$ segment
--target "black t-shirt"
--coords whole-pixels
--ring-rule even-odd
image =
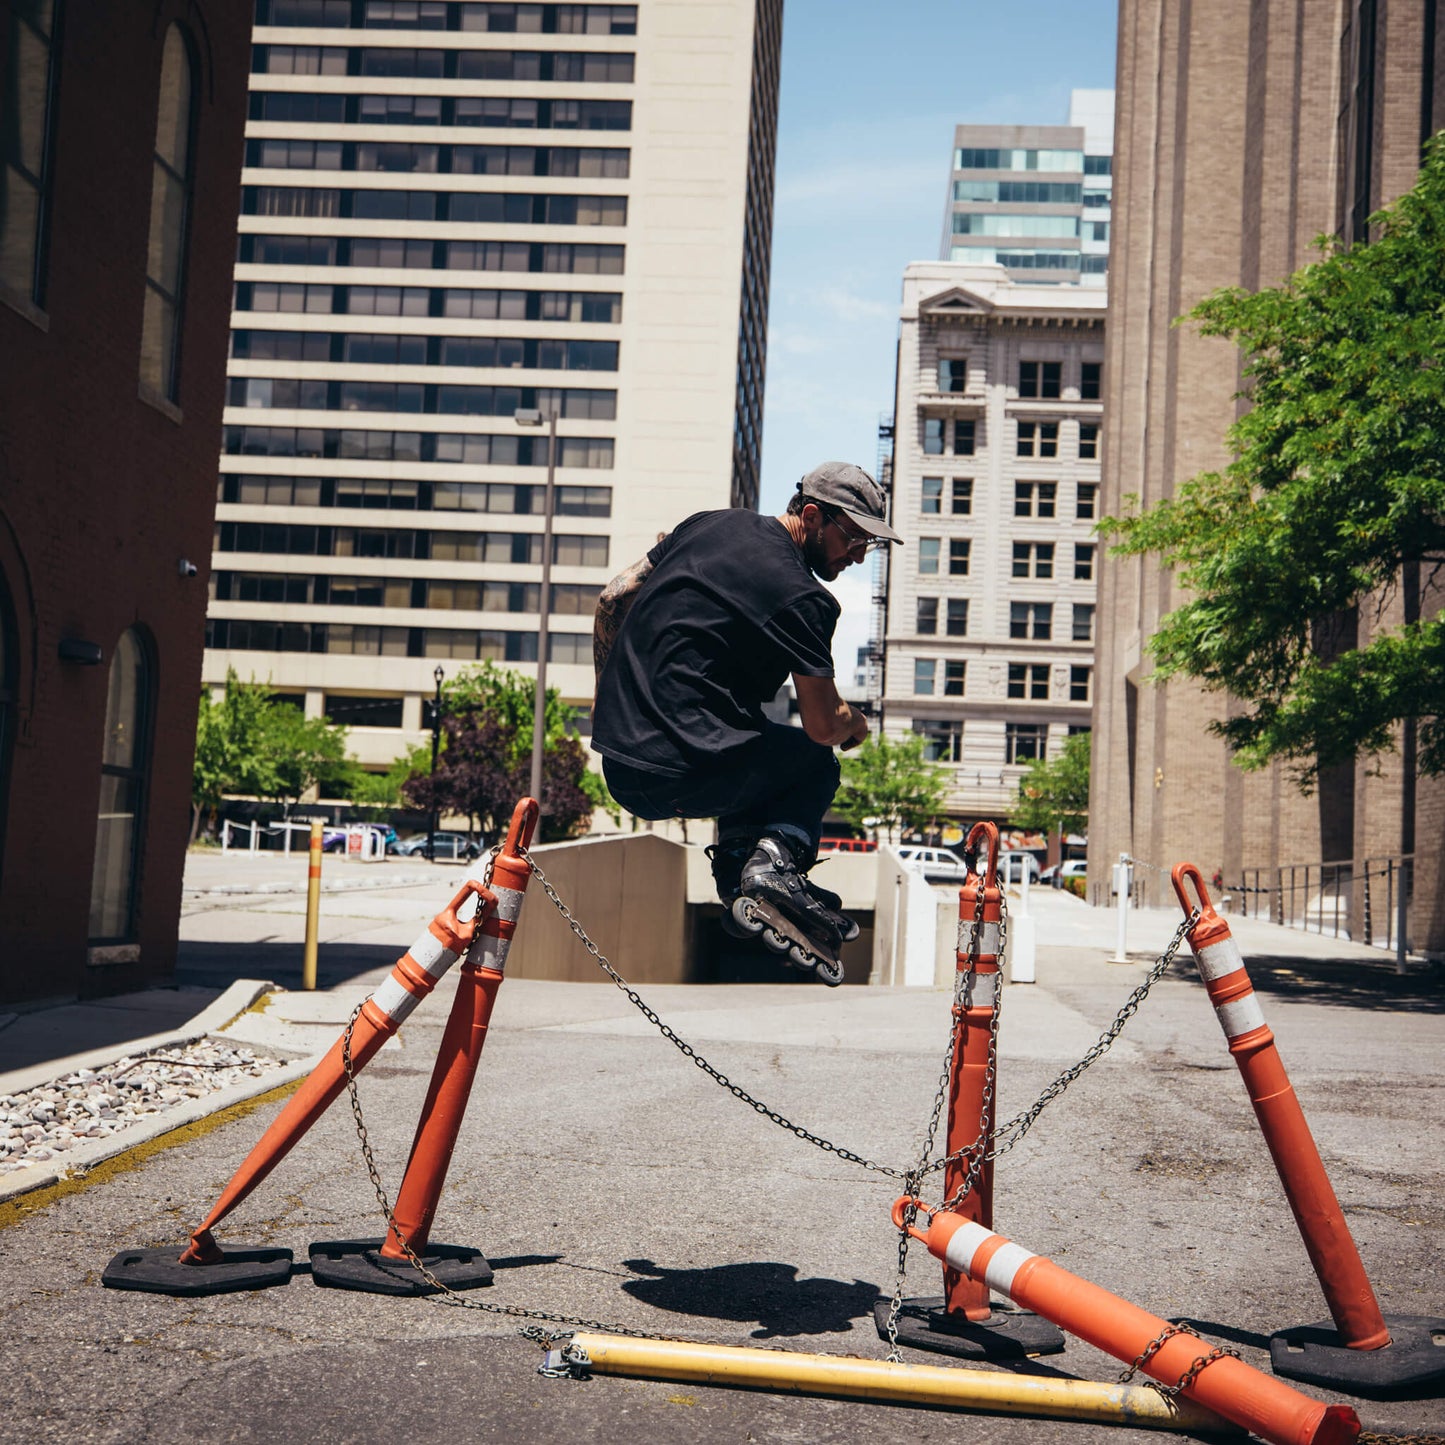
[[[832,678],[831,641],[840,606],[814,577],[784,526],[775,518],[737,509],[697,513],[687,519],[647,554],[653,568],[624,620],[597,685],[591,747],[607,756],[653,772],[675,776],[724,765],[730,753],[759,736],[766,722],[762,709],[791,673]]]

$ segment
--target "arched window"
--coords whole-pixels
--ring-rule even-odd
[[[111,663],[102,761],[99,817],[92,883],[89,932],[91,944],[133,942],[138,846],[142,828],[149,756],[151,670],[146,648],[134,628],[121,635]]]
[[[182,312],[187,213],[191,182],[192,119],[194,90],[193,65],[189,46],[179,26],[173,24],[167,32],[163,50],[155,146],[141,356],[141,381],[144,388],[171,402],[178,397],[178,354]]]
[[[16,728],[18,653],[14,610],[4,576],[0,572],[0,867],[3,867],[3,850],[6,828],[8,789],[13,741]]]

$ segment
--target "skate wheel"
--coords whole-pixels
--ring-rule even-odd
[[[847,930],[842,933],[841,940],[844,944],[856,940],[860,932],[860,928],[857,922],[849,919]]]
[[[836,987],[842,984],[844,977],[844,968],[840,961],[819,960],[816,965],[815,974],[819,981],[830,987]]]
[[[789,940],[783,935],[768,927],[762,934],[762,940],[767,948],[775,952],[782,954],[788,953],[792,946]]]
[[[764,924],[755,914],[752,901],[743,895],[741,895],[733,901],[729,911],[731,918],[744,932],[745,936],[754,936],[762,931]]]
[[[819,961],[815,956],[795,943],[788,949],[789,960],[796,968],[806,973],[810,973],[820,966]]]

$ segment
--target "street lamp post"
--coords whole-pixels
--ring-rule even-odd
[[[438,664],[434,672],[436,690],[433,702],[431,769],[431,806],[427,853],[428,860],[435,860],[435,838],[438,822],[438,810],[435,786],[435,778],[439,749],[442,709],[442,684],[445,670]]]
[[[557,411],[555,407],[546,420],[548,427],[547,469],[544,496],[544,518],[539,605],[540,613],[530,783],[530,795],[542,803],[542,773],[545,732],[546,677],[549,632],[550,582],[554,504],[554,483],[557,447]],[[517,409],[513,419],[521,426],[537,427],[543,424],[543,415],[538,409]]]

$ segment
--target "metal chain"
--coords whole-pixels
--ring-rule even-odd
[[[1445,1435],[1416,1433],[1406,1434],[1394,1434],[1366,1431],[1362,1431],[1358,1437],[1359,1445],[1445,1445]]]
[[[524,857],[530,870],[574,935],[618,988],[664,1037],[697,1067],[734,1096],[771,1122],[820,1149],[866,1170],[904,1181],[908,1176],[906,1172],[863,1157],[798,1125],[732,1081],[686,1041],[675,1033],[617,971],[586,933],[531,855],[525,852]]]
[[[901,1364],[896,1325],[901,1311],[911,1228],[917,1213],[916,1196],[927,1173],[938,1126],[952,1077],[959,1030],[956,1024],[950,1031],[938,1088],[918,1165],[908,1173],[905,1191],[908,1197],[899,1231],[898,1254],[894,1288],[885,1327],[889,1347],[887,1361]],[[995,1074],[997,1033],[1002,993],[1001,978],[995,983],[983,1106],[980,1119],[980,1134],[972,1147],[974,1156],[966,1173],[960,1198],[965,1197],[975,1185],[987,1145],[989,1108]],[[974,925],[969,942],[966,962],[964,992],[959,1004],[965,1012],[971,1002],[983,932],[985,901],[985,877],[980,871],[976,885]],[[998,957],[1003,957],[1006,934],[1006,902],[1000,889],[1000,940]]]
[[[1169,1385],[1157,1380],[1147,1381],[1150,1386],[1166,1397],[1174,1397],[1186,1390],[1206,1367],[1218,1359],[1226,1357],[1241,1358],[1238,1350],[1225,1346],[1218,1346],[1195,1359],[1175,1384]],[[1127,1383],[1157,1352],[1172,1337],[1185,1335],[1200,1338],[1197,1331],[1183,1321],[1169,1324],[1154,1338],[1118,1378],[1119,1383]]]
[[[364,1160],[381,1211],[410,1264],[447,1304],[462,1308],[510,1317],[562,1324],[571,1328],[555,1332],[545,1331],[535,1326],[525,1327],[519,1332],[525,1337],[543,1344],[545,1349],[578,1328],[641,1338],[656,1338],[645,1332],[624,1326],[516,1306],[494,1304],[468,1297],[452,1289],[435,1275],[416,1252],[397,1223],[374,1158],[361,1108],[351,1053],[351,1041],[355,1022],[364,1006],[365,1000],[352,1011],[342,1038],[342,1056],[350,1103]],[[490,885],[495,858],[500,849],[493,847],[482,877],[483,886]]]
[[[1078,1063],[1066,1070],[1047,1086],[1033,1105],[995,1130],[995,1145],[989,1158],[996,1158],[1012,1149],[1022,1140],[1045,1107],[1060,1095],[1110,1049],[1129,1020],[1137,1011],[1153,986],[1171,965],[1181,945],[1201,917],[1197,907],[1180,924],[1164,953],[1155,961],[1143,982],[1132,992],[1110,1025]]]

